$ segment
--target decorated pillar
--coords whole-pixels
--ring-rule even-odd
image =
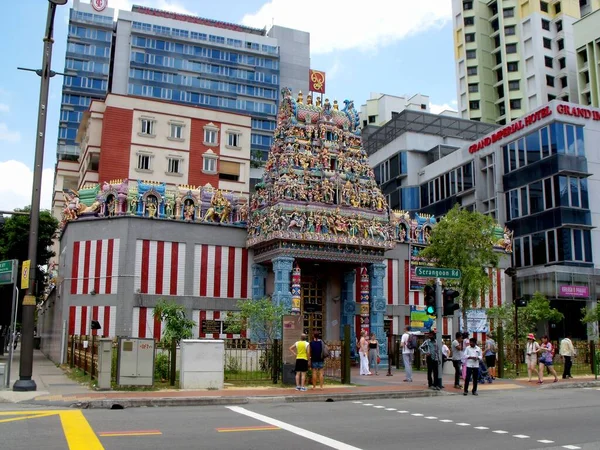
[[[293,270],[292,278],[291,297],[292,301],[291,306],[291,313],[298,316],[301,312],[301,272],[300,268],[297,263]]]
[[[361,273],[360,280],[360,305],[361,327],[361,333],[364,332],[368,335],[370,331],[370,317],[369,300],[370,296],[369,287],[369,276],[365,267],[361,267],[360,272]]]
[[[267,272],[268,272],[267,267],[260,264],[253,264],[252,267],[253,278],[252,281],[252,300],[259,300],[265,297],[265,287]]]
[[[384,279],[386,271],[386,265],[381,263],[376,263],[369,266],[369,273],[371,300],[370,319],[371,333],[374,333],[379,342],[380,352],[382,362],[387,362],[388,358],[388,349],[387,347],[388,341],[384,331],[384,315],[386,311],[386,299],[384,296]]]
[[[294,258],[281,256],[273,259],[272,261],[274,274],[275,274],[274,291],[272,299],[275,304],[281,304],[290,312],[292,308],[292,297],[290,284],[291,278],[291,274],[293,267]]]
[[[341,291],[342,299],[341,319],[340,336],[340,340],[343,340],[344,336],[344,331],[345,325],[350,325],[350,335],[353,340],[355,336],[355,322],[356,306],[354,288],[354,283],[356,276],[356,272],[353,270],[344,273],[343,277],[342,292]],[[356,350],[355,346],[352,341],[350,347],[352,356],[354,357]]]

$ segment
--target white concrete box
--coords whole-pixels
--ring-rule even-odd
[[[225,344],[223,340],[181,340],[181,354],[180,389],[223,389],[224,385],[224,346]]]

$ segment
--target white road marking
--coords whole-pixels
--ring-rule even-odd
[[[513,437],[521,439],[525,439],[530,438],[530,436],[518,434],[519,435],[513,435]]]
[[[236,406],[225,407],[232,411],[255,419],[260,421],[280,428],[305,438],[312,440],[328,447],[340,450],[361,450],[361,449],[330,438],[295,426],[267,416],[253,412],[244,408]]]
[[[457,426],[470,426],[470,424],[468,423],[456,423]]]
[[[384,410],[389,411],[396,411],[396,408],[387,408]]]
[[[434,419],[437,419],[437,417],[433,416],[428,416],[424,418],[432,420]]]
[[[363,406],[373,406],[373,404],[368,403],[364,403],[366,404],[363,404]]]
[[[409,413],[409,411],[404,410],[400,410],[396,412],[399,412],[397,413],[404,414]]]
[[[453,421],[454,420],[446,419],[440,419],[440,422],[447,423],[452,423]]]
[[[500,434],[508,434],[508,432],[503,430],[494,430],[493,433]]]
[[[554,441],[550,440],[539,440],[536,442],[547,444],[554,443]]]
[[[474,427],[475,429],[482,430],[488,430],[489,428],[490,427],[481,426],[477,426],[479,427]]]
[[[423,417],[423,414],[418,413],[414,413],[410,415],[413,415],[411,416],[419,417]]]
[[[363,402],[361,401],[353,401],[353,403],[357,404],[361,404]]]
[[[384,406],[374,406],[374,408],[378,409],[382,409],[386,407]]]
[[[571,445],[565,445],[561,447],[572,450],[579,449],[580,449],[582,448],[577,446]]]

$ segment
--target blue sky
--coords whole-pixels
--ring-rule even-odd
[[[444,106],[454,107],[456,98],[450,0],[372,0],[368,2],[352,0],[305,0],[300,2],[285,0],[138,0],[108,0],[109,7],[129,9],[132,3],[260,27],[274,23],[311,32],[311,67],[327,72],[327,97],[340,100],[353,99],[357,108],[365,102],[371,92],[410,96],[417,93],[429,94],[433,112]],[[0,73],[0,211],[30,204],[39,86],[39,78],[34,73],[18,71],[17,67],[39,68],[41,64],[42,41],[47,11],[47,0],[22,0],[11,3],[10,12],[0,15],[0,40],[3,44],[3,69]],[[57,75],[51,82],[44,165],[44,187],[42,191],[42,208],[50,207],[62,81]],[[55,24],[55,38],[52,69],[63,72],[66,43],[68,6],[58,8]]]

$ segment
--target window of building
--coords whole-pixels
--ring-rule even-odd
[[[511,36],[516,34],[516,27],[513,25],[509,25],[511,26],[505,26],[505,35],[507,36]]]
[[[540,1],[540,8],[542,12],[547,12],[549,11],[549,7],[548,3],[544,1]]]
[[[463,10],[472,10],[473,8],[473,2],[471,1],[464,1],[463,4]]]
[[[544,185],[544,209],[551,209],[555,207],[554,201],[553,186],[553,178],[547,178],[543,181]]]
[[[229,147],[240,148],[241,146],[241,135],[238,133],[233,132],[229,132],[227,133],[228,137],[228,145]]]
[[[470,101],[469,104],[469,108],[472,110],[479,110],[480,108],[480,101],[478,100],[474,101]]]
[[[555,14],[559,14],[561,11],[561,2],[557,2],[554,6],[555,12]]]
[[[474,42],[475,42],[475,33],[468,33],[466,34],[465,35],[465,42],[469,43]]]
[[[517,110],[521,109],[521,99],[512,99],[514,100],[510,100],[510,106],[511,110]]]
[[[568,81],[567,76],[564,76],[560,78],[561,86],[562,88],[566,88],[568,85]]]
[[[548,56],[544,56],[545,66],[549,68],[553,68],[553,58]]]
[[[472,17],[465,17],[464,20],[464,24],[465,26],[469,26],[474,25],[474,17],[470,16]]]
[[[544,48],[551,49],[551,39],[544,37],[543,40],[543,44]]]
[[[150,136],[154,136],[154,133],[155,119],[143,118],[140,121],[140,135]]]
[[[551,94],[548,94],[547,96],[548,102],[549,102],[556,99],[556,96]]]
[[[180,170],[182,161],[181,160],[181,159],[177,157],[172,157],[174,158],[168,158],[168,162],[167,173],[170,174],[181,174]]]
[[[240,181],[240,168],[241,164],[236,162],[226,161],[221,160],[219,163],[219,179],[223,180],[232,181]]]
[[[506,53],[508,54],[512,54],[517,53],[517,44],[515,43],[511,44],[507,44],[506,47]]]
[[[560,69],[564,69],[566,66],[566,58],[564,57],[558,59]]]
[[[466,59],[476,59],[476,50],[467,50],[466,53]]]
[[[218,156],[209,150],[203,154],[203,172],[210,174],[216,174],[217,170],[216,171],[217,161]]]
[[[555,85],[555,80],[553,76],[547,75],[546,76],[546,82],[547,86],[554,87]]]
[[[520,89],[520,81],[518,80],[512,80],[510,81],[509,82],[509,91],[515,91]]]
[[[468,85],[468,88],[469,92],[474,93],[478,92],[479,90],[478,83],[472,83]]]
[[[558,20],[555,25],[556,25],[556,30],[557,32],[561,32],[563,28],[562,21],[563,20]]]
[[[467,67],[467,75],[470,76],[475,76],[478,74],[478,70],[477,66],[473,66],[471,67]]]
[[[139,155],[138,153],[138,160],[137,167],[138,171],[151,171],[151,161],[152,155],[150,154],[144,154],[140,153]]]
[[[368,119],[369,123],[376,123],[376,117],[375,115],[371,115],[367,117],[369,118]]]
[[[558,50],[560,51],[564,49],[564,39],[558,39],[557,42]]]
[[[170,133],[169,138],[175,140],[183,140],[183,125],[178,123],[171,123],[170,126]]]
[[[205,145],[214,146],[218,145],[218,128],[216,127],[211,123],[208,124],[208,125],[204,127],[204,143]]]
[[[541,19],[541,23],[542,29],[550,31],[550,21],[545,19]]]
[[[504,8],[503,11],[503,17],[508,18],[514,17],[514,8],[510,7],[512,8]]]
[[[518,62],[508,62],[507,65],[507,71],[510,72],[518,72],[519,68]]]

